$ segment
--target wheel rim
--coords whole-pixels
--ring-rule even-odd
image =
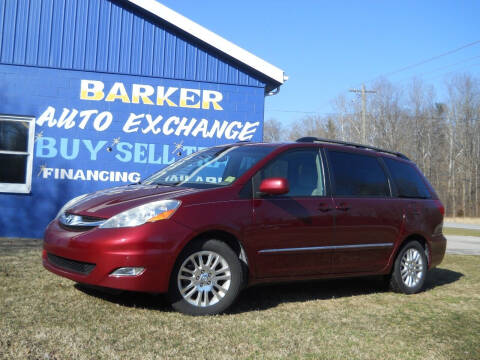
[[[224,298],[228,292],[231,282],[231,273],[229,265],[223,256],[217,253],[210,251],[200,251],[191,255],[182,263],[177,278],[178,288],[183,298],[189,303],[195,306],[202,307],[212,306]]]
[[[408,287],[415,287],[421,280],[423,276],[424,268],[423,263],[423,259],[420,253],[417,249],[409,248],[402,257],[400,270],[403,283]]]

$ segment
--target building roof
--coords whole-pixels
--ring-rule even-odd
[[[200,25],[180,14],[160,3],[155,0],[125,0],[128,2],[163,20],[164,21],[214,48],[229,57],[255,70],[267,78],[272,80],[281,86],[288,78],[284,73],[284,71],[238,46]]]

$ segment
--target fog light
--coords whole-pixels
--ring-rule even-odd
[[[141,267],[123,267],[117,269],[110,274],[110,276],[118,277],[131,276],[136,276],[140,275],[144,272],[145,268]]]

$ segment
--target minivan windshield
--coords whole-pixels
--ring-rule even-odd
[[[197,152],[177,161],[149,177],[141,183],[148,185],[159,185],[178,186],[198,188],[208,188],[226,186],[231,184],[235,181],[260,160],[272,151],[275,147],[248,145],[244,146],[236,145],[231,146],[219,146],[205,149]]]

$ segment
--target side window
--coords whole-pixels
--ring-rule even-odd
[[[398,192],[398,197],[419,198],[430,198],[431,196],[421,176],[415,168],[410,164],[392,159],[384,158],[385,163],[392,176]]]
[[[31,189],[32,168],[33,156],[34,128],[35,123],[34,118],[28,117],[12,116],[0,115],[0,192],[21,193],[29,193]]]
[[[254,190],[258,191],[261,181],[267,178],[278,177],[286,178],[289,184],[290,190],[286,196],[297,197],[325,196],[324,175],[319,149],[314,149],[306,149],[289,151],[280,155],[268,164],[254,176]]]
[[[332,171],[335,195],[340,196],[365,197],[369,196],[376,197],[381,197],[388,196],[389,192],[388,182],[385,173],[376,157],[365,155],[345,152],[329,151],[330,164]]]

